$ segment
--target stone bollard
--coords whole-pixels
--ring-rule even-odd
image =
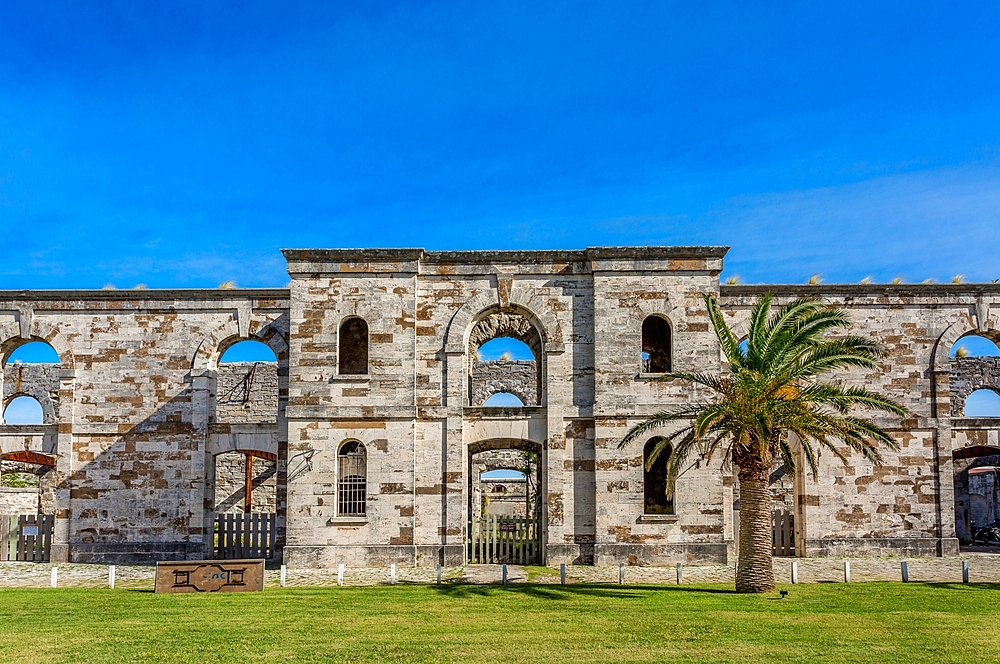
[[[50,583],[50,587],[56,588],[58,583],[58,568],[53,566],[51,570]]]
[[[682,567],[682,563],[678,562],[676,565],[676,582],[678,585],[682,585],[683,576]]]
[[[798,584],[798,565],[797,561],[791,561],[791,584]]]
[[[909,582],[908,573],[908,565],[906,561],[902,561],[900,564],[901,570],[902,582],[906,583]]]
[[[507,585],[507,564],[503,562],[502,567],[502,585]]]
[[[280,566],[280,586],[285,588],[286,584],[286,567],[284,564]]]
[[[342,562],[338,565],[337,584],[339,586],[344,586],[344,576],[345,566]]]
[[[968,584],[969,582],[969,565],[968,561],[962,561],[962,571],[963,583]]]
[[[850,583],[850,561],[846,560],[844,562],[844,583]]]
[[[625,564],[626,563],[622,562],[619,567],[619,584],[623,584],[624,582],[624,576]]]
[[[440,585],[442,581],[442,566],[441,564],[437,564],[436,575],[436,582],[439,586]]]
[[[112,564],[108,569],[108,584],[110,589],[114,589],[116,580],[116,567]]]
[[[390,585],[396,585],[396,564],[392,562],[390,569]]]
[[[560,566],[560,579],[561,585],[566,585],[566,567],[564,562]]]

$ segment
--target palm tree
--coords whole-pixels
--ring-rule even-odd
[[[647,470],[667,445],[674,449],[667,463],[669,493],[687,458],[696,452],[706,462],[719,453],[737,469],[740,491],[739,555],[735,589],[739,592],[773,592],[771,500],[768,477],[779,457],[788,472],[794,472],[795,464],[789,434],[794,434],[815,479],[818,473],[817,446],[828,449],[846,463],[846,455],[835,445],[839,442],[876,464],[882,463],[877,444],[896,450],[898,445],[889,434],[869,420],[849,414],[854,407],[902,416],[909,413],[901,404],[861,387],[844,387],[815,380],[823,372],[846,367],[876,368],[883,353],[879,343],[856,336],[826,337],[824,333],[849,326],[845,311],[811,298],[794,300],[771,314],[772,294],[766,294],[752,306],[747,343],[743,347],[726,323],[714,297],[704,296],[709,316],[730,368],[727,375],[676,372],[664,375],[662,380],[681,379],[715,392],[715,399],[662,411],[630,429],[620,442],[621,448],[654,429],[677,422],[680,429],[662,438],[646,461]]]

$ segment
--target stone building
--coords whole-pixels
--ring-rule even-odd
[[[1000,390],[990,358],[950,358],[951,345],[969,333],[1000,339],[1000,284],[747,286],[719,285],[724,247],[642,247],[563,251],[285,250],[291,283],[286,289],[0,291],[0,342],[4,406],[19,394],[37,397],[45,416],[39,425],[0,425],[3,462],[37,468],[40,509],[54,515],[53,560],[116,561],[212,557],[217,514],[274,512],[279,552],[290,566],[465,563],[484,482],[478,476],[484,467],[512,467],[525,451],[537,458],[539,544],[546,564],[733,560],[738,487],[729,467],[696,459],[677,480],[673,501],[665,501],[661,478],[642,468],[649,441],[618,448],[627,428],[660,409],[704,397],[686,383],[654,380],[665,370],[722,372],[724,366],[704,308],[703,294],[716,295],[735,329],[743,328],[752,302],[768,290],[780,301],[814,295],[850,311],[855,332],[881,341],[889,355],[877,371],[844,371],[831,379],[874,387],[906,404],[913,416],[880,420],[901,444],[879,468],[852,454],[846,466],[831,454],[822,454],[818,482],[803,472],[773,475],[776,505],[793,513],[797,555],[879,554],[950,555],[958,553],[956,515],[964,519],[955,461],[1000,453],[1000,419],[963,417],[964,398],[977,386]],[[277,362],[227,365],[218,361],[231,345],[250,338],[268,344]],[[533,360],[482,362],[475,351],[498,337],[517,339],[529,348]],[[59,364],[19,367],[6,361],[18,346],[33,340],[48,342],[59,355]],[[495,391],[518,395],[522,407],[483,406]]]

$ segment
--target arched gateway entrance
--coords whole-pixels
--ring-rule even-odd
[[[470,562],[482,564],[508,563],[533,565],[542,563],[541,493],[542,479],[542,445],[529,440],[495,439],[470,445],[468,458],[469,538],[467,555]]]

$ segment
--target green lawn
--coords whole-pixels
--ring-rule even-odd
[[[973,662],[1000,661],[1000,585],[857,584],[788,585],[789,597],[737,595],[718,586],[569,586],[529,585],[504,588],[467,585],[275,589],[260,593],[165,595],[125,590],[61,589],[0,589],[0,659],[4,662],[248,662],[252,661],[451,662],[571,662],[768,661]]]

